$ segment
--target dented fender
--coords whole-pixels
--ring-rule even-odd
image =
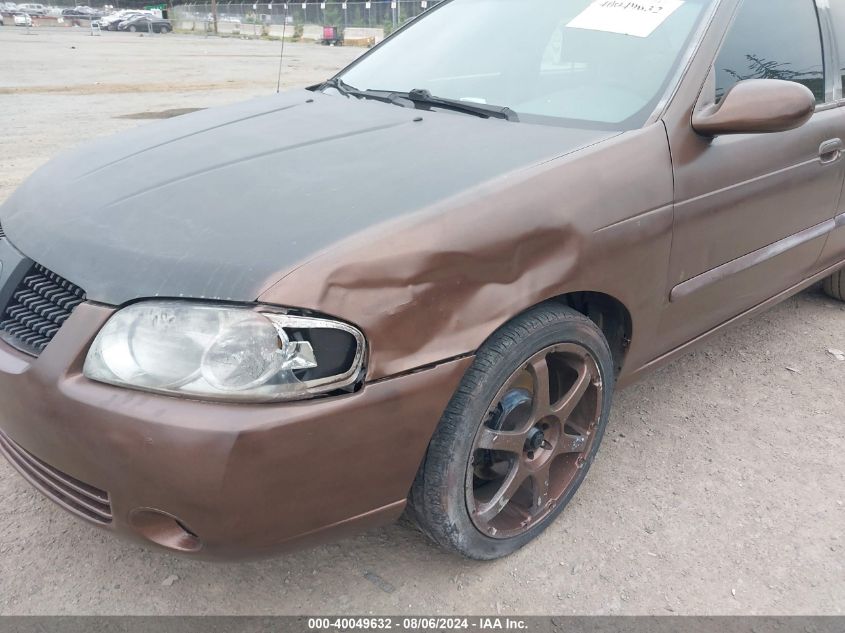
[[[372,381],[474,352],[494,331],[516,315],[548,299],[576,291],[602,292],[622,302],[631,314],[634,330],[624,374],[647,359],[647,347],[655,343],[656,312],[663,305],[672,227],[672,170],[664,126],[658,123],[537,166],[510,173],[418,212],[352,236],[294,267],[260,295],[259,301],[318,311],[348,320],[364,330],[370,349],[368,380]]]

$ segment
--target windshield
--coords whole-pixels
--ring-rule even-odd
[[[471,103],[507,106],[518,114],[520,121],[619,130],[641,127],[650,116],[667,87],[711,0],[651,0],[645,3],[604,0],[449,0],[429,11],[341,74],[343,82],[360,90],[388,90],[406,93],[421,88],[436,96]]]

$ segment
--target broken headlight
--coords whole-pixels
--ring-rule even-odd
[[[280,314],[242,307],[172,301],[144,301],[121,309],[112,316],[96,337],[84,363],[84,375],[90,379],[111,384],[167,394],[228,401],[271,402],[306,398],[348,387],[360,379],[365,349],[363,335],[353,327],[337,321]]]

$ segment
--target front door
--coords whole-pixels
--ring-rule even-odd
[[[825,58],[815,0],[743,0],[716,58],[696,108],[718,102],[736,82],[746,79],[784,79],[805,84],[817,97],[817,112],[807,124],[796,130],[781,133],[722,136],[711,139],[698,136],[689,124],[670,131],[676,187],[675,226],[669,274],[669,302],[660,326],[670,347],[678,346],[812,276],[828,236],[843,177],[842,152],[835,147],[845,139],[841,116],[831,102],[833,95],[825,76]]]

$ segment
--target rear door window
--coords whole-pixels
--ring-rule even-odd
[[[831,13],[833,20],[835,33],[837,40],[839,55],[839,66],[838,71],[841,78],[843,93],[845,93],[845,0],[832,0],[830,6]]]
[[[824,61],[818,17],[814,0],[744,0],[716,61],[716,97],[719,102],[728,90],[739,81],[750,79],[778,79],[797,82],[806,86],[815,94],[818,103],[825,102]]]

